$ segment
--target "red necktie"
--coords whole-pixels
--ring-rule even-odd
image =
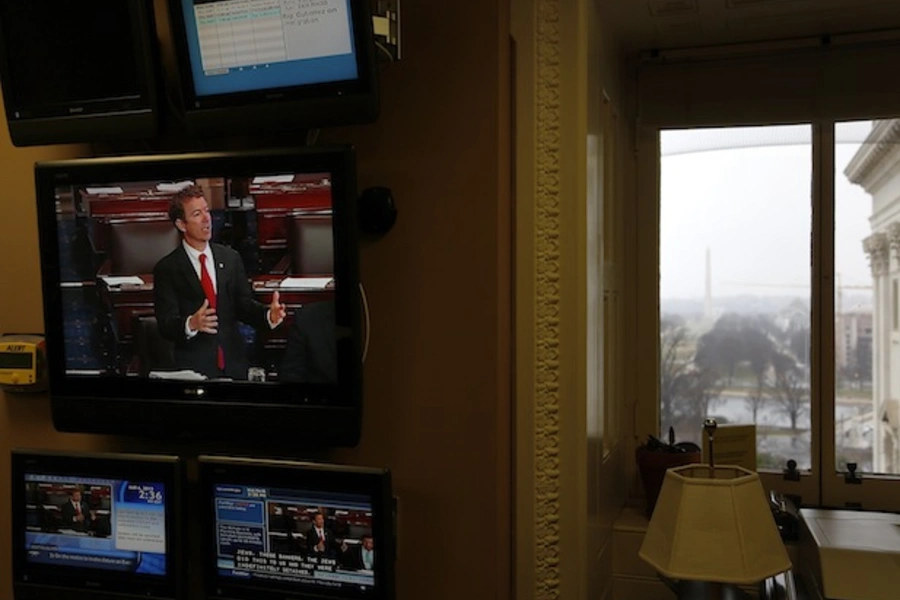
[[[80,503],[76,504],[75,505],[76,516],[81,515],[81,512]]]
[[[206,261],[207,257],[204,253],[199,255],[201,270],[201,284],[210,308],[216,309],[216,295],[211,278],[206,266]],[[225,363],[223,350],[220,345],[217,350],[217,366],[220,370],[224,370]]]

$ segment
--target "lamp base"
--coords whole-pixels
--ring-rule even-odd
[[[732,585],[712,582],[686,581],[683,580],[676,583],[677,596],[678,600],[747,600],[749,596],[742,590]]]

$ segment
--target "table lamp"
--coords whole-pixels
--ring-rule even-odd
[[[739,598],[744,596],[735,585],[757,584],[768,578],[791,568],[791,563],[777,528],[757,473],[735,466],[715,466],[710,452],[710,465],[695,464],[668,470],[639,555],[644,560],[654,567],[663,578],[676,581],[678,598]],[[707,432],[711,438],[712,434],[707,423]]]

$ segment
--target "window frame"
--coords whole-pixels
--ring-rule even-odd
[[[836,471],[835,410],[836,365],[835,360],[835,264],[834,260],[835,190],[835,124],[851,120],[811,119],[806,121],[721,123],[714,126],[734,126],[788,124],[808,124],[812,125],[811,184],[812,222],[811,259],[811,399],[810,404],[811,436],[811,472],[801,472],[799,480],[786,479],[783,472],[760,470],[760,477],[766,489],[801,496],[804,505],[834,507],[859,507],[872,510],[900,510],[900,477],[862,474],[862,484],[845,482],[845,474]],[[626,323],[631,320],[634,337],[631,357],[656,357],[639,366],[633,373],[635,444],[659,431],[659,351],[660,187],[661,179],[660,132],[670,127],[643,125],[638,127],[636,139],[636,182],[632,218],[635,224],[634,252],[630,256],[630,271],[636,275],[631,287],[632,301],[627,303]],[[652,376],[645,372],[644,368],[652,368]]]

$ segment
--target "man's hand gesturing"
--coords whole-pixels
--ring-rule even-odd
[[[218,319],[214,308],[210,308],[208,300],[204,300],[200,308],[190,317],[188,324],[192,331],[197,331],[209,334],[217,334],[217,329]]]
[[[286,316],[286,308],[284,304],[280,302],[280,293],[276,290],[273,294],[269,309],[269,319],[272,325],[275,326],[281,323]]]

